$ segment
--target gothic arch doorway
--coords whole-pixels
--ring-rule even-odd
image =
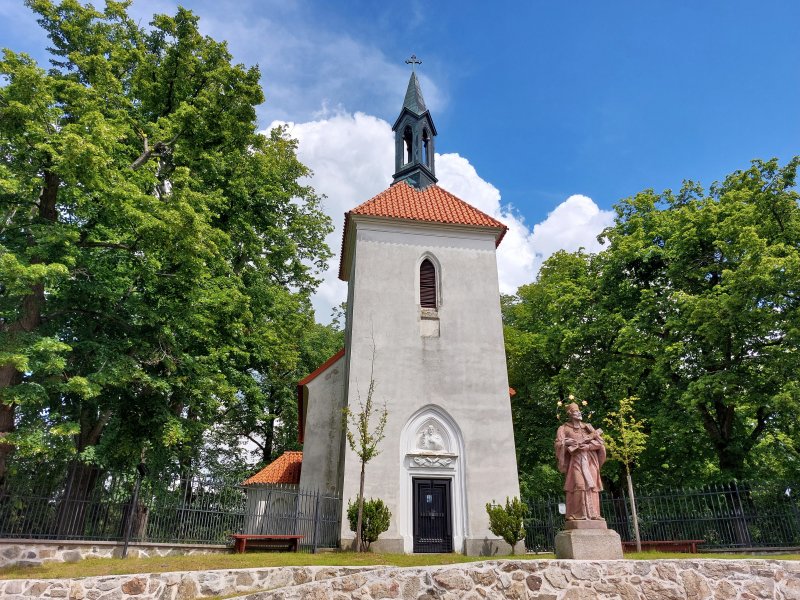
[[[404,552],[440,552],[463,551],[464,541],[467,537],[465,496],[465,460],[463,438],[459,427],[449,414],[437,405],[429,405],[419,410],[410,417],[402,431],[400,449],[401,457],[398,529],[404,540]]]

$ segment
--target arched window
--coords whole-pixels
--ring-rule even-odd
[[[422,142],[423,140],[423,164],[429,167],[431,166],[430,155],[430,137],[427,129],[423,129]]]
[[[412,130],[410,126],[406,126],[405,130],[404,128],[403,139],[405,144],[406,152],[406,164],[411,163],[413,158],[412,134]]]
[[[437,308],[436,279],[436,271],[432,262],[427,258],[422,261],[420,268],[420,304],[422,308]]]

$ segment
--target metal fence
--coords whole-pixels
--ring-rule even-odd
[[[0,490],[0,538],[15,538],[166,543],[229,544],[233,533],[290,534],[303,535],[299,549],[312,552],[321,547],[334,547],[338,545],[341,498],[291,486],[255,487],[244,488],[239,485],[241,479],[228,480],[197,473],[153,476],[144,472],[112,473],[81,464],[73,464],[61,472],[56,468],[49,478],[11,477]]]
[[[635,494],[641,540],[646,541],[679,540],[703,540],[702,549],[754,549],[800,547],[800,485],[786,485],[771,483],[734,482],[727,484],[688,489],[676,489],[661,491],[642,491]],[[559,504],[564,502],[564,498],[551,496],[528,499],[529,514],[525,522],[526,536],[525,540],[528,551],[553,551],[555,534],[563,528],[564,518],[559,511]],[[624,541],[633,541],[634,537],[630,503],[625,494],[616,499],[603,494],[601,498],[601,511],[609,527],[617,531]]]

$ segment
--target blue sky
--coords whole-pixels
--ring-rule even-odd
[[[501,289],[508,291],[534,278],[542,259],[557,248],[595,247],[594,237],[609,222],[612,203],[646,188],[676,188],[687,177],[707,185],[757,158],[779,157],[783,162],[800,151],[800,1],[747,1],[490,2],[343,2],[188,0],[182,3],[200,16],[201,30],[218,39],[227,39],[237,61],[261,66],[267,102],[259,111],[260,125],[265,128],[276,121],[290,122],[300,142],[300,155],[315,171],[314,185],[328,196],[328,209],[338,226],[342,213],[386,187],[393,169],[388,128],[398,114],[409,73],[403,61],[413,52],[421,58],[422,88],[439,132],[437,165],[442,185],[490,213],[505,219],[518,232],[499,251]],[[0,46],[27,51],[43,61],[46,41],[29,10],[18,1],[0,2]],[[154,12],[173,12],[176,2],[158,0],[134,2],[131,12],[145,24]],[[344,291],[335,278],[327,275],[316,306],[322,314]],[[329,241],[337,250],[339,231]]]

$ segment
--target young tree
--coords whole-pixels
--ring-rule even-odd
[[[374,398],[375,382],[371,368],[369,387],[365,402],[358,391],[359,408],[358,412],[354,412],[350,407],[345,407],[343,418],[349,448],[360,458],[360,484],[358,498],[358,508],[355,543],[356,551],[362,551],[362,536],[365,472],[366,464],[380,453],[377,446],[384,439],[384,430],[389,417],[385,404],[381,410],[374,406]],[[375,427],[371,429],[372,420],[377,420]],[[374,368],[375,354],[373,349],[372,364]]]
[[[509,499],[507,496],[505,507],[495,504],[494,501],[486,504],[486,508],[490,521],[490,529],[492,533],[501,537],[511,546],[511,555],[515,555],[515,547],[516,543],[525,538],[524,520],[528,512],[528,507],[518,498]]]
[[[621,399],[617,410],[609,413],[605,420],[608,428],[604,437],[607,450],[610,458],[618,461],[623,464],[625,468],[628,492],[630,498],[636,545],[637,552],[641,552],[641,543],[634,489],[632,482],[631,469],[639,456],[645,449],[648,435],[644,431],[643,423],[634,417],[634,406],[638,398],[632,396]]]

